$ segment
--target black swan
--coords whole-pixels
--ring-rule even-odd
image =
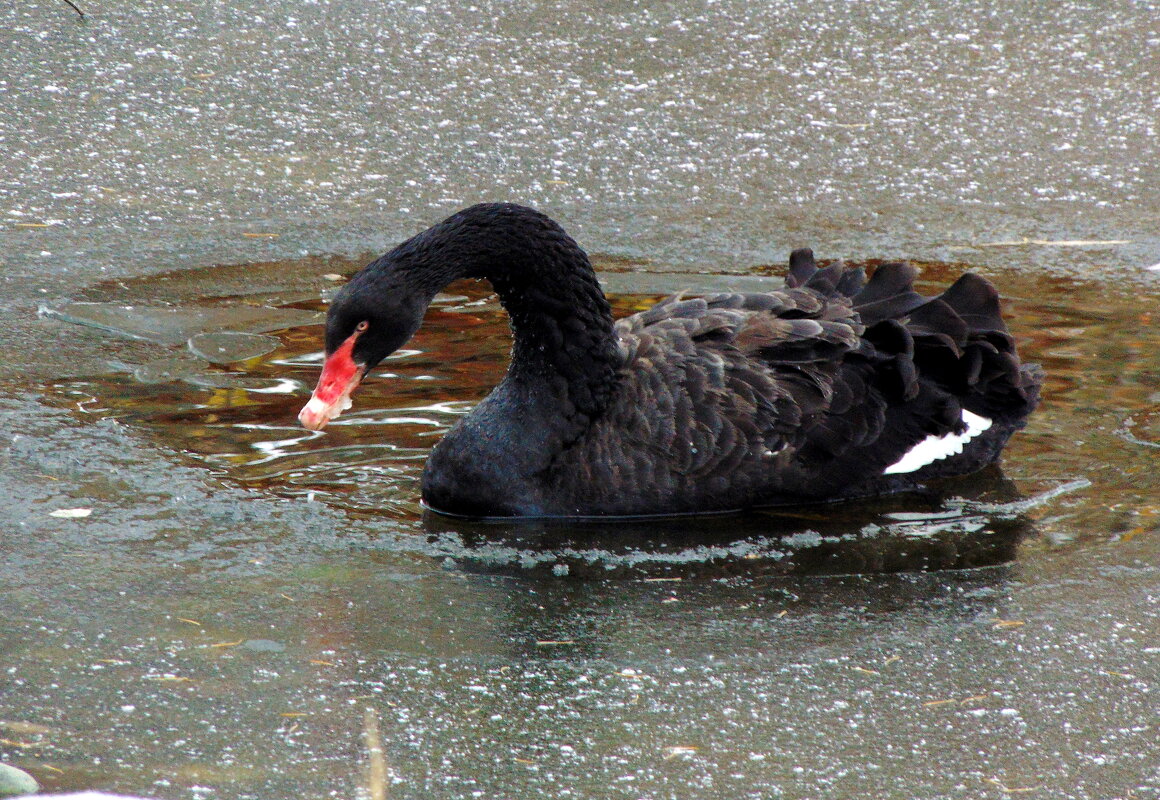
[[[369,264],[337,293],[328,311],[323,375],[298,420],[317,431],[351,405],[350,396],[365,374],[414,335],[433,296],[456,278],[488,279],[509,316],[514,339],[510,369],[496,388],[436,444],[422,476],[422,500],[433,511],[475,517],[595,517],[701,513],[876,495],[913,489],[929,479],[973,472],[992,462],[1037,404],[1043,372],[1035,365],[1021,364],[1000,314],[997,292],[986,280],[968,272],[937,298],[922,298],[911,286],[917,270],[903,263],[882,264],[871,276],[838,263],[819,270],[809,249],[792,253],[784,288],[764,293],[675,296],[615,323],[587,256],[556,222],[535,210],[512,204],[482,204],[460,211]]]

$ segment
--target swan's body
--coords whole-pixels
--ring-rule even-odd
[[[1041,376],[1037,367],[1021,364],[1001,318],[996,291],[983,278],[967,273],[938,298],[926,299],[913,292],[914,269],[902,264],[883,264],[867,283],[862,271],[837,264],[818,271],[808,250],[794,252],[784,289],[763,293],[675,297],[615,323],[585,253],[549,217],[519,206],[496,204],[469,208],[406,242],[365,268],[336,296],[327,318],[327,364],[313,398],[300,415],[303,424],[318,429],[349,405],[349,394],[367,371],[411,337],[433,295],[457,277],[488,278],[508,312],[515,341],[510,370],[497,388],[437,444],[423,475],[423,500],[433,510],[472,516],[596,516],[713,512],[910,490],[930,478],[969,473],[990,463],[1036,405]]]

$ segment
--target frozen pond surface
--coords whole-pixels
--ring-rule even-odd
[[[0,760],[30,771],[50,790],[95,788],[170,798],[352,797],[362,781],[364,710],[377,714],[395,798],[976,797],[1146,798],[1160,794],[1160,343],[1156,323],[1160,254],[1160,11],[1154,3],[868,3],[830,11],[808,3],[482,3],[445,8],[413,2],[84,3],[86,22],[60,2],[21,2],[0,8],[0,698]],[[1043,409],[1014,441],[1003,469],[939,495],[785,516],[620,531],[480,529],[422,518],[416,506],[418,470],[431,443],[503,370],[503,321],[485,290],[465,284],[441,298],[413,349],[388,363],[345,422],[319,438],[292,425],[317,366],[317,314],[341,273],[458,207],[487,198],[533,203],[559,219],[594,254],[622,314],[648,296],[686,287],[762,286],[795,245],[850,259],[910,257],[922,262],[927,291],[971,265],[1009,295],[1012,332],[1051,376]]]

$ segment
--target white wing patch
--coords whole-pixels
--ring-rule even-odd
[[[961,453],[965,444],[991,427],[993,421],[964,409],[962,413],[962,420],[967,426],[965,431],[960,434],[951,433],[941,436],[929,436],[914,446],[897,461],[886,468],[883,474],[892,474],[913,472],[935,461]]]

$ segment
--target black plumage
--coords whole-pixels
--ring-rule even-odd
[[[1042,376],[1036,366],[1021,364],[1000,313],[998,295],[986,280],[967,273],[937,298],[923,298],[912,288],[916,271],[907,264],[883,264],[869,277],[839,263],[818,270],[810,250],[793,252],[784,288],[766,293],[672,296],[648,310],[615,322],[586,255],[558,225],[537,211],[509,204],[485,204],[466,209],[397,247],[356,275],[334,299],[327,322],[327,354],[353,336],[353,360],[364,373],[410,338],[435,292],[457,277],[489,279],[509,314],[514,340],[511,367],[500,385],[434,447],[423,476],[423,499],[435,511],[475,516],[596,516],[712,512],[888,493],[912,488],[929,478],[972,472],[990,463],[1036,405]],[[990,425],[961,446],[962,451],[900,473],[886,472],[923,439],[962,434],[975,414]]]

